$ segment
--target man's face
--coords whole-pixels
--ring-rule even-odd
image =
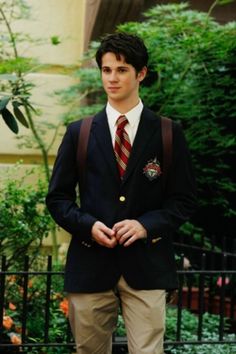
[[[106,93],[107,93],[108,99],[110,103],[120,103],[124,102],[128,100],[131,102],[135,101],[137,103],[139,95],[138,91],[140,82],[142,81],[146,74],[146,68],[143,69],[137,74],[134,67],[130,64],[126,63],[123,56],[121,54],[120,60],[117,60],[115,53],[108,52],[102,56],[102,64],[101,69],[103,86]]]

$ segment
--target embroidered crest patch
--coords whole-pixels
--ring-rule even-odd
[[[160,164],[156,157],[153,159],[148,161],[147,165],[143,168],[143,172],[147,178],[151,181],[155,179],[161,175],[162,173],[161,169]]]

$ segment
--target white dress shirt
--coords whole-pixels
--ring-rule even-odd
[[[133,108],[129,111],[123,114],[119,112],[112,107],[108,101],[106,108],[106,112],[108,119],[108,123],[111,135],[113,147],[115,143],[115,135],[117,127],[117,120],[120,115],[125,115],[128,121],[127,126],[126,124],[125,129],[129,137],[131,145],[133,145],[133,144],[136,134],[140,120],[141,115],[143,108],[143,104],[141,100],[139,100],[139,103]]]

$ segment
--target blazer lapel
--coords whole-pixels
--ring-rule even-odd
[[[157,125],[157,116],[153,112],[148,109],[144,107],[135,139],[132,148],[127,167],[126,171],[124,175],[122,183],[125,183],[131,174],[143,153],[147,147],[152,137],[160,127],[160,123]],[[119,184],[121,182],[120,179],[116,160],[108,123],[106,114],[105,109],[99,113],[95,115],[92,125],[91,132],[96,140],[99,148],[100,149],[109,169],[110,169],[111,173]]]
[[[97,114],[94,118],[92,127],[91,132],[94,136],[105,160],[106,160],[107,164],[115,178],[116,178],[119,183],[120,181],[116,160],[113,147],[112,144],[111,136],[108,123],[106,114],[105,109],[103,111]]]
[[[132,148],[127,167],[125,174],[124,173],[123,184],[127,180],[138,162],[144,151],[147,147],[150,141],[150,140],[155,133],[158,128],[160,129],[160,125],[158,124],[157,123],[157,116],[147,108],[144,108],[141,116],[140,121],[134,142]]]

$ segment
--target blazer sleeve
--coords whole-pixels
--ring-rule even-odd
[[[166,187],[163,200],[162,207],[156,210],[149,211],[140,216],[138,220],[146,229],[148,233],[148,242],[154,238],[176,230],[183,223],[188,220],[195,210],[197,205],[196,198],[196,186],[190,154],[181,126],[173,121],[173,157],[171,165],[168,172]]]
[[[71,234],[79,236],[81,240],[87,240],[91,238],[91,229],[94,223],[97,219],[87,213],[83,212],[76,202],[77,197],[76,193],[76,189],[78,181],[77,166],[76,156],[79,132],[80,124],[82,122],[76,122],[69,125],[59,148],[52,174],[51,180],[50,180],[48,193],[46,197],[46,204],[50,213],[57,224]]]

